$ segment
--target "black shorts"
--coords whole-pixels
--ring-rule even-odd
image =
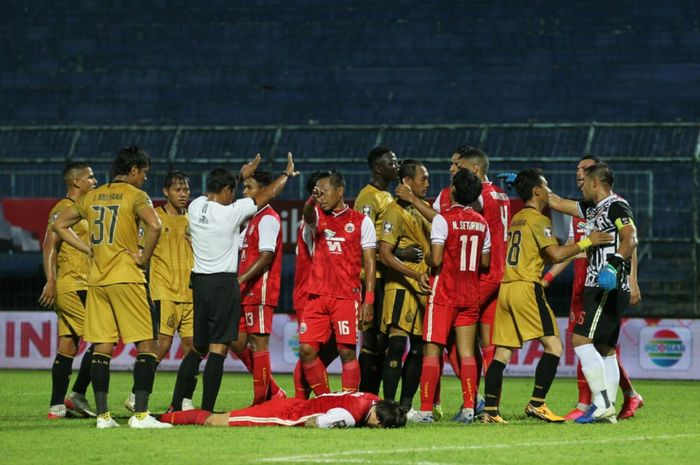
[[[605,291],[599,288],[585,287],[583,294],[583,313],[579,318],[572,333],[592,339],[595,344],[604,344],[612,347],[617,344],[623,312],[629,304],[630,294],[621,290]]]
[[[238,330],[241,311],[240,306],[240,292],[236,273],[193,274],[192,273],[193,295],[194,321],[193,335],[195,348],[202,349],[210,344],[228,344],[238,338]]]

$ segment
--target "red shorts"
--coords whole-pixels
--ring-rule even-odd
[[[302,426],[309,417],[300,415],[299,408],[294,408],[308,403],[303,399],[283,399],[275,398],[260,404],[242,409],[234,410],[229,413],[229,426]]]
[[[310,295],[303,312],[303,317],[299,329],[299,343],[317,343],[324,344],[330,340],[331,334],[335,334],[337,344],[357,345],[357,323],[359,304],[356,300],[340,299],[330,296]]]
[[[493,325],[497,302],[498,295],[500,286],[500,282],[494,282],[482,280],[479,282],[480,312],[479,322],[484,324]]]
[[[584,314],[584,301],[582,293],[572,292],[569,320],[567,331],[572,333],[576,324],[583,324]]]
[[[443,346],[447,344],[448,337],[453,327],[462,326],[470,326],[476,324],[479,320],[479,308],[474,308],[452,307],[434,303],[430,303],[425,312],[423,328],[423,341],[444,345]]]
[[[274,307],[269,305],[242,305],[242,312],[239,324],[239,333],[267,334],[267,335],[271,334],[274,309]]]

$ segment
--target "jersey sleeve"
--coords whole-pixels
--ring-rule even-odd
[[[570,240],[574,240],[575,239],[574,222],[573,218],[572,218],[569,225],[568,239]]]
[[[382,224],[381,234],[378,239],[393,245],[397,245],[402,234],[402,223],[400,213],[396,208],[391,208],[390,206],[381,218]]]
[[[486,254],[490,253],[491,245],[491,241],[490,230],[487,223],[485,223],[486,228],[484,238],[484,243],[482,249],[482,254]]]
[[[277,244],[277,239],[280,232],[280,223],[277,219],[270,215],[266,215],[261,220],[258,226],[259,241],[258,250],[261,252],[265,251],[270,252],[275,252]]]
[[[62,205],[62,202],[60,202],[54,206],[49,214],[48,220],[48,224],[49,226],[53,225],[57,218],[58,218],[65,208],[66,207]]]
[[[447,238],[448,232],[448,227],[447,223],[445,219],[441,214],[437,214],[433,219],[430,240],[431,238],[431,243],[444,244]]]
[[[81,218],[86,219],[87,219],[87,213],[86,200],[87,194],[79,198],[72,206]]]
[[[327,412],[316,417],[317,427],[327,429],[330,428],[346,428],[355,426],[355,420],[348,410],[341,408],[332,408]]]
[[[315,227],[304,222],[304,226],[302,229],[301,238],[303,245],[308,249],[309,255],[313,256],[314,248],[314,241]]]
[[[142,208],[146,206],[152,207],[152,203],[147,193],[139,189],[135,194],[134,198],[133,207],[133,211],[135,214]]]
[[[552,225],[550,219],[541,214],[530,226],[534,237],[540,250],[552,245],[558,245],[558,240],[554,235]]]
[[[441,203],[441,198],[443,191],[441,190],[432,205],[432,208],[439,213],[441,212],[440,201]]]
[[[626,202],[618,201],[611,204],[608,213],[610,221],[614,222],[615,226],[618,231],[622,229],[627,226],[634,225],[634,221],[633,214],[630,207]]]
[[[371,219],[367,215],[363,219],[361,227],[361,244],[363,249],[367,249],[376,248],[376,243],[377,241],[375,228],[374,224]]]
[[[234,217],[237,224],[235,226],[237,227],[241,224],[246,221],[251,217],[257,212],[257,207],[254,200],[251,198],[243,198],[234,202],[230,212]],[[237,217],[236,215],[241,215]]]

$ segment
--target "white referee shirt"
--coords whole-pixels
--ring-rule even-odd
[[[188,209],[194,257],[194,273],[209,274],[224,272],[235,273],[238,267],[239,235],[239,227],[257,212],[257,207],[253,199],[247,198],[240,199],[230,205],[225,206],[213,201],[208,201],[206,196],[201,196],[191,202]]]

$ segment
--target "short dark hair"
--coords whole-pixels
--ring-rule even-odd
[[[336,189],[341,187],[345,188],[346,184],[344,176],[339,172],[335,170],[330,170],[332,171],[321,172],[317,179],[317,181],[325,178],[329,178],[330,184]]]
[[[379,158],[381,158],[384,154],[392,152],[392,149],[386,146],[378,146],[369,151],[367,161],[370,169],[374,169],[374,167]]]
[[[459,159],[463,159],[467,158],[474,159],[479,166],[481,170],[484,174],[488,174],[489,164],[489,160],[486,154],[481,150],[475,147],[470,146],[466,145],[461,145],[453,152],[459,155]]]
[[[77,176],[77,171],[89,168],[89,166],[86,162],[78,161],[73,161],[75,162],[70,162],[66,164],[63,170],[62,175],[64,181],[69,182]]]
[[[146,152],[143,148],[136,146],[128,146],[119,150],[118,154],[113,163],[111,173],[112,178],[116,177],[116,176],[129,174],[133,166],[136,166],[139,170],[150,166],[150,159]]]
[[[413,159],[408,159],[401,161],[399,169],[399,181],[406,177],[414,178],[416,175],[417,168],[424,165],[423,163],[417,160]]]
[[[589,176],[593,177],[606,184],[613,188],[614,184],[614,174],[611,168],[605,162],[600,162],[595,165],[593,165],[585,169],[585,176]]]
[[[232,171],[223,167],[218,167],[210,171],[207,182],[207,192],[214,193],[220,193],[225,187],[229,187],[233,190],[236,189],[238,182],[238,176]]]
[[[515,189],[519,196],[523,201],[527,201],[531,199],[533,195],[532,192],[534,187],[542,186],[542,178],[544,175],[544,171],[539,168],[531,168],[522,170],[519,172],[514,182]]]
[[[253,173],[252,178],[262,187],[267,186],[272,183],[272,173],[268,171],[262,170],[257,170]]]
[[[188,183],[188,177],[184,171],[180,170],[171,170],[165,177],[163,186],[166,190],[170,188],[175,181],[179,182]]]
[[[482,191],[482,181],[470,170],[463,168],[458,170],[452,180],[452,183],[455,189],[454,194],[454,199],[461,205],[467,206],[477,200]]]
[[[305,188],[308,194],[311,195],[318,179],[325,174],[329,175],[330,173],[327,171],[315,171],[309,176],[306,182]]]
[[[379,400],[375,405],[375,411],[380,425],[384,428],[397,428],[405,426],[407,421],[406,412],[395,400]]]
[[[593,155],[589,154],[582,156],[579,161],[587,160],[591,160],[595,163],[597,164],[601,163],[601,160],[597,157]]]

